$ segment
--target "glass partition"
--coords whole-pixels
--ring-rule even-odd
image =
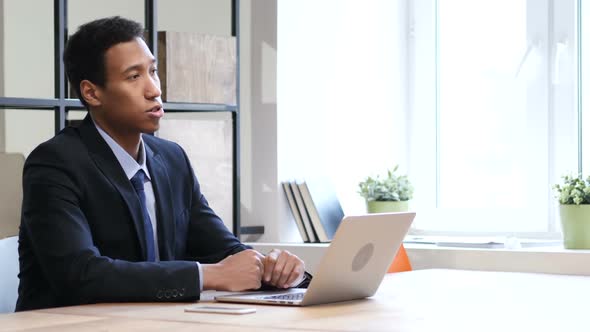
[[[54,112],[46,110],[0,109],[0,122],[4,119],[4,135],[2,135],[2,129],[0,129],[0,134],[4,140],[4,152],[11,153],[22,153],[25,157],[29,155],[32,150],[38,145],[54,136],[55,131],[54,118]],[[0,148],[2,148],[1,144],[0,140]]]
[[[232,120],[231,113],[167,113],[160,122],[161,126],[156,136],[178,143],[186,152],[201,185],[201,189],[214,211],[221,217],[228,229],[232,230],[233,210],[233,184],[232,180],[233,164],[232,154],[233,148]]]
[[[158,1],[158,31],[164,31],[187,32],[194,32],[217,35],[227,36],[231,36],[231,1],[207,0],[168,0],[166,1]]]
[[[0,97],[49,98],[54,98],[54,32],[53,1],[17,0],[4,0],[0,10],[2,18],[0,30],[0,78]],[[34,6],[35,10],[31,10]]]

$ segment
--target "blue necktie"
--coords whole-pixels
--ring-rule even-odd
[[[145,176],[144,171],[140,169],[131,180],[131,182],[139,198],[142,210],[143,221],[144,227],[144,232],[146,243],[147,257],[147,261],[155,261],[155,248],[153,232],[152,225],[148,212],[145,193],[144,188],[144,182]]]

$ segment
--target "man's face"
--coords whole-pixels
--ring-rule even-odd
[[[100,105],[97,116],[102,119],[103,124],[120,135],[143,133],[152,133],[159,129],[159,121],[165,112],[162,107],[160,81],[157,72],[157,66],[156,61],[150,50],[142,39],[138,38],[131,41],[117,44],[108,49],[105,54],[105,87],[99,87],[97,93],[100,100]]]

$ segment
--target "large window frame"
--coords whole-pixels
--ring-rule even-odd
[[[489,231],[483,228],[475,231],[469,231],[445,229],[444,225],[452,223],[452,218],[469,218],[476,222],[494,214],[518,223],[519,217],[491,208],[487,210],[477,209],[457,209],[453,211],[445,211],[440,208],[440,181],[442,176],[440,166],[440,77],[438,19],[439,7],[444,0],[418,0],[408,2],[409,22],[408,50],[409,74],[409,103],[408,116],[410,124],[408,135],[409,166],[410,176],[416,187],[415,207],[419,212],[412,234],[428,235],[513,236],[524,238],[557,238],[561,237],[556,201],[551,190],[551,185],[560,181],[560,176],[569,172],[579,172],[582,168],[581,132],[581,107],[579,69],[579,16],[580,0],[555,1],[551,0],[529,1],[527,5],[527,24],[547,29],[545,36],[527,35],[539,50],[546,78],[536,90],[542,92],[546,98],[539,98],[537,107],[546,107],[547,139],[546,145],[547,161],[547,178],[538,180],[546,182],[546,200],[540,203],[534,217],[545,229],[538,231],[532,231],[513,229]],[[529,11],[546,11],[547,16],[529,15]],[[542,22],[528,22],[529,17],[535,17]]]

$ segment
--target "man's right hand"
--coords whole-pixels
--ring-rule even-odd
[[[202,264],[203,278],[203,290],[241,291],[248,290],[257,289],[261,287],[261,281],[264,270],[263,260],[265,256],[254,250],[248,249],[227,257],[223,260],[216,264]]]

